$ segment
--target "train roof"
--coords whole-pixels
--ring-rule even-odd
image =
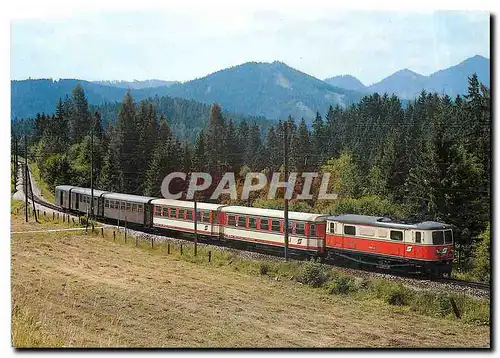
[[[252,207],[234,206],[226,206],[220,211],[238,214],[243,214],[256,216],[260,216],[284,219],[284,211],[280,210],[270,209],[265,209]],[[328,215],[322,214],[318,214],[298,212],[289,211],[288,214],[289,220],[313,221],[323,221],[319,219],[325,218],[326,219]]]
[[[156,199],[153,197],[141,196],[137,195],[125,194],[120,193],[106,192],[103,196],[105,199],[118,200],[134,202],[139,203],[147,203],[151,200]]]
[[[151,204],[158,205],[173,206],[177,207],[192,208],[194,209],[194,202],[192,201],[186,201],[170,199],[155,199],[151,201]],[[197,202],[197,209],[208,210],[216,210],[225,205],[222,204],[215,204],[209,203]]]
[[[352,214],[346,214],[342,215],[334,216],[329,216],[327,220],[353,224],[366,225],[377,226],[381,227],[407,229],[437,230],[442,229],[451,229],[451,225],[443,223],[431,221],[420,222],[416,223],[408,223],[396,221],[388,217],[372,216]]]
[[[58,190],[69,191],[71,189],[77,188],[79,187],[68,185],[58,185],[60,186],[56,186],[55,189]]]
[[[91,195],[91,188],[88,188],[74,187],[71,192],[74,193],[84,194],[87,195]],[[93,195],[96,197],[100,196],[105,193],[107,193],[107,191],[105,191],[94,189],[93,191]]]

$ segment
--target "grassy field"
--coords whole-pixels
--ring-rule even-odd
[[[490,326],[465,323],[459,320],[426,316],[413,311],[409,307],[389,305],[380,299],[362,299],[357,296],[325,294],[323,288],[315,288],[286,279],[276,280],[268,275],[251,273],[231,260],[217,260],[216,254],[210,264],[205,257],[189,258],[190,252],[185,246],[182,259],[176,247],[169,256],[164,245],[148,250],[146,241],[137,248],[133,239],[124,244],[122,235],[113,240],[112,229],[108,229],[105,236],[71,232],[14,234],[11,238],[12,262],[12,344],[17,347],[49,346],[96,347],[385,347],[489,347]],[[60,222],[24,223],[22,215],[12,214],[11,231],[27,231],[68,225]]]

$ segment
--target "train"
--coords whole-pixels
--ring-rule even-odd
[[[322,258],[330,260],[347,260],[374,267],[422,274],[438,277],[451,276],[453,257],[453,230],[451,225],[432,221],[409,223],[397,221],[387,217],[382,217],[352,214],[333,215],[329,214],[318,214],[289,211],[288,216],[288,249],[291,254]],[[162,234],[182,233],[187,234],[195,234],[195,225],[197,235],[213,240],[237,242],[264,249],[271,248],[281,251],[285,246],[284,223],[284,211],[279,210],[199,202],[196,203],[196,214],[194,210],[195,202],[109,192],[67,185],[60,185],[55,188],[55,202],[62,210],[81,215],[88,215],[93,209],[93,216],[108,221]],[[90,205],[93,195],[94,205]]]

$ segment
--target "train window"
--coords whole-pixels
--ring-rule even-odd
[[[403,241],[403,233],[404,232],[400,231],[391,230],[390,233],[390,239],[392,240],[399,241]]]
[[[137,212],[137,204],[132,204],[132,212]]]
[[[210,211],[208,210],[206,210],[202,212],[203,214],[202,218],[202,222],[210,223]]]
[[[126,208],[125,203],[126,202],[120,202],[120,206],[122,211],[125,211],[125,206]]]
[[[254,217],[249,217],[249,228],[252,229],[256,229],[257,227],[257,219]]]
[[[202,220],[202,212],[198,210],[196,212],[196,218],[197,222],[201,222]]]
[[[316,225],[314,224],[310,224],[310,235],[308,236],[317,236],[316,227]]]
[[[303,222],[296,222],[295,231],[296,235],[305,235],[305,223]]]
[[[444,244],[444,238],[443,231],[433,231],[432,233],[432,237],[433,245],[440,245]]]
[[[290,221],[289,220],[288,227],[288,232],[289,234],[293,234],[293,228],[294,222]],[[285,221],[283,221],[283,233],[285,229]]]
[[[260,218],[260,230],[267,230],[265,231],[269,230],[269,222],[268,218]]]
[[[105,200],[105,208],[109,208],[109,200]]]
[[[331,233],[335,233],[335,223],[330,223],[329,226],[329,232]]]
[[[422,233],[420,232],[415,232],[415,243],[421,243],[422,239],[421,241],[422,237]]]
[[[444,237],[446,245],[447,244],[451,244],[453,241],[452,230],[447,230],[444,233]]]
[[[228,221],[227,225],[230,226],[236,226],[236,220],[234,215],[228,215]]]
[[[240,215],[239,217],[238,215],[238,225],[236,226],[242,227],[246,227],[246,216],[244,216]]]
[[[271,231],[278,232],[280,232],[280,221],[278,220],[272,220],[271,223]]]
[[[126,206],[126,211],[131,211],[131,203],[128,203],[127,201]]]
[[[347,235],[356,235],[356,228],[355,226],[345,225],[344,226],[344,234]]]
[[[143,205],[142,204],[138,204],[138,212],[143,212]]]

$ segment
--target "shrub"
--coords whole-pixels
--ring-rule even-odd
[[[330,270],[327,266],[312,260],[307,262],[302,266],[298,279],[299,282],[310,285],[313,287],[320,287],[324,285],[328,280],[330,275],[329,270]]]
[[[339,276],[332,282],[328,285],[328,292],[331,294],[343,294],[345,295],[354,292],[356,292],[358,288],[356,286],[355,280],[351,277],[343,275],[342,275],[340,276]]]
[[[263,275],[267,275],[267,274],[269,271],[269,264],[265,262],[262,262],[260,265],[260,274]]]
[[[442,316],[446,316],[451,313],[453,313],[453,308],[450,300],[450,296],[445,294],[439,294],[435,299],[436,304],[437,308],[437,313]]]

